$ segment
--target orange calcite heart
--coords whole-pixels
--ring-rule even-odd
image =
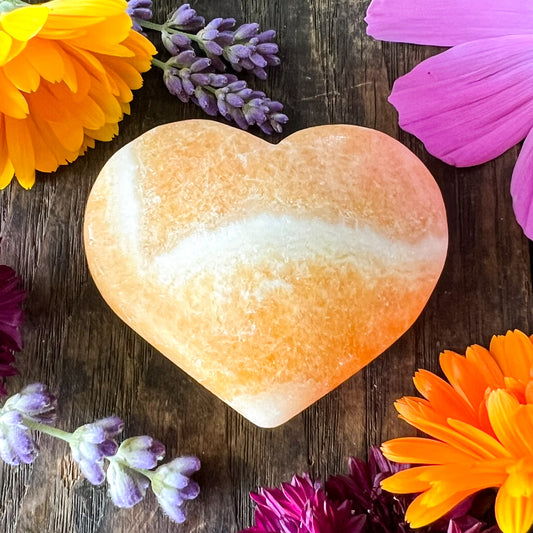
[[[257,425],[271,428],[288,420],[373,360],[410,327],[425,306],[443,268],[447,247],[447,226],[443,201],[436,182],[418,158],[397,141],[377,131],[346,125],[321,126],[299,131],[275,146],[238,129],[210,121],[192,120],[156,127],[117,152],[104,167],[92,190],[86,209],[85,244],[89,267],[97,286],[113,310],[146,340],[220,398]]]

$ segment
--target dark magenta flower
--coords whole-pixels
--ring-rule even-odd
[[[5,380],[8,377],[18,373],[14,365],[15,360],[12,352],[22,350],[22,338],[20,329],[24,316],[21,305],[26,296],[26,292],[20,288],[21,281],[13,269],[4,265],[0,265],[0,395],[5,396],[7,393],[4,386]]]
[[[303,476],[294,476],[290,483],[282,483],[281,488],[261,488],[258,493],[252,493],[251,498],[256,503],[255,520],[255,526],[245,530],[241,533],[363,533],[366,519],[364,515],[355,515],[352,511],[348,501],[339,503],[329,499],[320,483],[312,481],[309,476],[304,474]]]

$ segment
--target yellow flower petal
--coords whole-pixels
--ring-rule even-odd
[[[502,485],[497,494],[495,506],[495,512],[497,523],[503,533],[527,533],[533,522],[533,498],[524,496],[518,497],[513,496],[510,487],[509,480]]]
[[[13,39],[5,32],[0,30],[0,66],[5,64],[10,52]]]
[[[27,41],[36,35],[43,27],[49,15],[49,11],[46,5],[38,5],[20,8],[7,12],[0,16],[0,26],[13,38],[20,41]]]
[[[132,30],[132,21],[126,12],[127,4],[124,0],[52,0],[43,5],[22,7],[0,15],[0,116],[3,139],[0,139],[0,186],[5,186],[12,178],[14,169],[17,178],[25,188],[31,187],[35,178],[35,169],[48,172],[75,159],[97,140],[109,141],[118,131],[118,123],[129,109],[128,103],[132,98],[132,90],[142,86],[141,73],[150,68],[152,55],[157,52],[148,39]]]

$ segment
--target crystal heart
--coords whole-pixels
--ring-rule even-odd
[[[425,306],[442,270],[447,250],[447,224],[442,198],[435,180],[413,153],[392,138],[373,130],[344,125],[321,126],[299,131],[275,146],[240,130],[210,121],[194,120],[165,125],[151,130],[118,151],[103,168],[89,197],[85,221],[85,245],[89,267],[98,289],[114,311],[139,334],[208,389],[257,425],[271,428],[288,420],[373,360],[409,328]]]

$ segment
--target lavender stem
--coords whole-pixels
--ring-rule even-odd
[[[67,432],[60,429],[43,424],[32,420],[26,417],[23,417],[23,421],[24,425],[30,429],[35,430],[70,443],[71,441],[72,433]]]
[[[142,20],[137,20],[140,26],[161,32],[165,31],[172,34],[179,34],[185,36],[191,40],[196,42],[201,45],[203,41],[197,35],[170,28],[165,25],[158,24],[150,21]]]

